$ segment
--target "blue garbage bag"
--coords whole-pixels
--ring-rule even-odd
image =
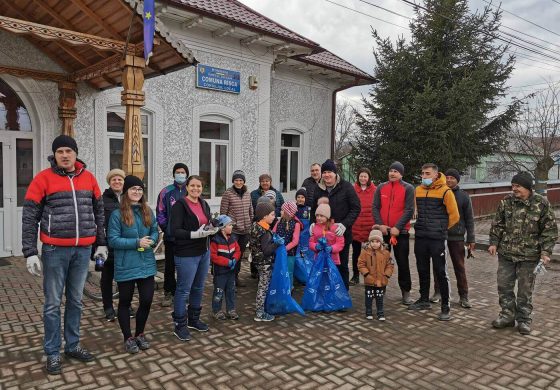
[[[309,249],[310,232],[309,231],[309,220],[306,219],[302,220],[303,228],[300,234],[299,242],[296,254],[294,269],[294,276],[301,284],[306,284],[313,264],[314,258],[314,252]]]
[[[287,258],[287,253],[285,245],[281,245],[276,249],[275,261],[270,284],[265,303],[265,309],[268,314],[282,315],[294,312],[305,315],[304,311],[300,306],[291,296],[291,285],[290,276],[288,271]]]
[[[329,253],[321,249],[313,265],[304,293],[301,306],[304,310],[315,311],[334,311],[351,308],[352,304],[349,294],[345,287],[339,272]]]

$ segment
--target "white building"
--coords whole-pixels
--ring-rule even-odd
[[[257,188],[259,173],[272,173],[274,187],[284,192],[295,191],[306,176],[311,162],[324,160],[331,155],[333,132],[332,125],[337,92],[349,87],[374,82],[372,77],[307,39],[283,27],[236,1],[228,0],[169,0],[156,5],[158,50],[176,50],[175,57],[183,59],[184,65],[165,68],[157,64],[166,64],[164,54],[154,57],[146,71],[145,104],[141,110],[141,123],[144,140],[145,164],[149,201],[153,204],[160,189],[172,181],[172,167],[177,161],[189,165],[191,174],[200,174],[208,180],[206,188],[210,204],[215,208],[219,205],[221,193],[231,184],[231,175],[235,169],[245,170],[249,189]],[[91,55],[82,46],[46,41],[39,33],[15,32],[0,21],[0,191],[0,256],[21,255],[21,208],[27,185],[35,173],[46,167],[52,140],[61,130],[63,123],[58,83],[39,72],[73,76],[82,68],[92,69]],[[112,75],[121,73],[121,69],[105,69],[107,73],[77,83],[75,134],[79,148],[79,156],[95,174],[102,188],[106,188],[105,175],[112,168],[122,166],[125,107],[121,105],[120,80]],[[89,28],[84,27],[80,32],[104,36],[109,30],[125,41],[133,9],[142,15],[142,3],[134,0],[113,0],[111,6],[84,2],[89,9],[60,10],[55,8],[29,11],[22,1],[15,0],[13,4],[0,10],[0,18],[6,17],[63,28],[86,26],[79,18],[97,16]],[[232,93],[196,87],[197,67],[190,64],[192,57],[198,62],[198,72],[208,72],[211,67],[231,71],[226,73],[239,76],[239,93]],[[141,15],[133,18],[133,38],[141,34]],[[116,16],[117,11],[124,14],[128,8],[129,17]],[[119,10],[107,10],[117,5]]]

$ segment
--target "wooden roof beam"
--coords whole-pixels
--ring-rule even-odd
[[[31,34],[39,39],[48,40],[54,40],[61,41],[75,45],[85,45],[103,50],[108,50],[112,51],[123,52],[126,45],[125,41],[119,41],[88,34],[68,30],[31,22],[25,20],[15,19],[0,15],[0,28],[16,34]]]
[[[32,69],[28,69],[17,67],[12,67],[8,66],[0,65],[0,74],[7,74],[12,75],[18,77],[27,77],[32,78],[36,80],[43,80],[59,82],[68,81],[68,75],[61,73],[44,71]]]
[[[89,80],[103,75],[114,71],[122,69],[121,63],[122,59],[122,54],[118,53],[110,57],[95,64],[86,67],[77,71],[72,74],[72,79],[76,81],[80,81]]]
[[[101,26],[111,35],[113,39],[117,39],[118,40],[122,39],[120,33],[116,30],[108,23],[100,17],[94,12],[81,0],[69,0],[74,4],[91,19],[95,21],[97,25]]]

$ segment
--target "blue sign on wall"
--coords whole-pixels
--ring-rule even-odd
[[[216,90],[240,94],[240,72],[212,67],[207,65],[197,64],[197,70],[196,87],[200,88]]]

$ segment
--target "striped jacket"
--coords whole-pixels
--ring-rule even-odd
[[[22,241],[23,253],[26,258],[38,254],[37,245],[38,226],[40,231],[40,238],[43,243],[58,246],[88,246],[93,244],[106,245],[106,240],[104,228],[104,210],[102,196],[97,182],[93,174],[86,169],[86,164],[79,160],[76,161],[74,175],[70,176],[62,169],[57,167],[54,157],[50,155],[51,168],[46,169],[37,174],[28,187],[23,207],[22,225]]]
[[[254,210],[251,201],[251,195],[245,186],[244,191],[240,196],[232,186],[223,193],[220,205],[220,214],[226,215],[232,218],[235,224],[233,229],[233,233],[241,235],[249,234],[251,229],[251,225],[253,221]]]
[[[210,245],[210,257],[211,261],[214,265],[214,274],[223,274],[232,271],[229,267],[229,260],[234,259],[239,261],[241,254],[240,246],[232,235],[227,240],[221,231],[219,233],[213,236]]]

